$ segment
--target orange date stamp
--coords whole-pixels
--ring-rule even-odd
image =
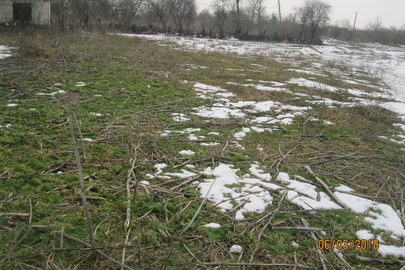
[[[317,247],[318,249],[323,250],[337,249],[340,250],[378,250],[379,246],[379,240],[375,239],[370,240],[360,239],[351,240],[333,239],[320,239],[322,240],[318,240]]]

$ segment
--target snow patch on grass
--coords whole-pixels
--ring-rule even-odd
[[[228,119],[232,117],[238,118],[242,118],[246,116],[247,115],[240,110],[238,109],[232,109],[225,107],[209,107],[201,106],[203,107],[195,108],[196,112],[195,112],[191,114],[197,115],[203,117],[209,118],[224,119]]]
[[[183,150],[179,152],[179,154],[184,155],[193,155],[196,153],[190,150]]]
[[[170,115],[174,116],[173,119],[174,121],[179,122],[183,122],[190,121],[190,117],[189,119],[185,114],[181,113],[173,113]]]
[[[310,210],[322,209],[326,210],[341,209],[326,193],[317,190],[316,186],[309,183],[300,181],[301,177],[295,177],[299,180],[291,179],[288,173],[282,172],[273,180],[270,173],[266,173],[266,168],[256,162],[250,165],[249,171],[252,175],[246,174],[242,176],[238,175],[239,169],[235,169],[233,165],[225,164],[220,164],[213,169],[209,167],[199,173],[206,177],[201,181],[192,182],[200,193],[200,197],[207,199],[223,212],[234,213],[235,220],[244,220],[247,213],[263,213],[273,200],[272,192],[282,193],[287,191],[286,198],[291,202],[303,209]],[[370,223],[374,230],[380,230],[392,234],[393,238],[400,239],[405,237],[405,232],[399,216],[392,207],[386,204],[376,202],[343,192],[353,192],[354,190],[346,186],[342,185],[335,188],[334,194],[349,209],[363,217],[366,222]],[[403,247],[399,247],[387,245],[380,245],[379,252],[383,255],[403,256]],[[370,230],[361,229],[354,234],[360,239],[377,239],[383,242],[380,236],[375,236]],[[181,173],[164,173],[164,175],[184,179],[194,177],[196,174],[181,168]],[[162,170],[168,166],[164,163],[153,166],[157,169],[155,176],[162,173]],[[204,227],[219,227],[211,223]],[[155,178],[149,174],[148,178]]]
[[[3,45],[0,45],[0,59],[4,59],[11,56],[12,55],[11,52],[11,48]]]
[[[57,94],[63,94],[66,92],[63,90],[59,90],[54,92],[49,93],[45,93],[39,92],[41,93],[36,93],[36,95],[43,96],[55,96]]]
[[[217,205],[216,206],[225,212],[231,210],[234,206],[233,202],[237,205],[242,205],[235,215],[235,219],[239,220],[244,219],[243,213],[250,212],[262,213],[268,205],[272,203],[273,198],[268,191],[258,186],[255,186],[249,183],[245,183],[242,181],[247,180],[249,181],[253,179],[240,177],[236,174],[238,170],[234,169],[232,165],[222,164],[213,169],[209,168],[204,170],[203,174],[212,178],[206,179],[197,186],[199,190],[202,198],[206,198]],[[261,182],[258,178],[254,180]]]
[[[405,230],[403,226],[400,218],[393,208],[387,204],[379,203],[363,198],[354,195],[338,192],[333,193],[341,200],[344,205],[353,211],[359,214],[363,214],[367,212],[367,216],[363,219],[371,224],[373,228],[377,230],[380,229],[391,233],[396,236],[400,238],[405,238]]]
[[[217,223],[208,223],[210,224],[206,224],[202,227],[214,229],[218,229],[221,228],[221,225]]]
[[[184,169],[183,170],[182,168],[180,173],[167,173],[163,174],[171,177],[176,177],[180,179],[184,179],[196,176],[197,174],[190,172]]]
[[[360,230],[356,232],[356,237],[357,235],[358,239],[362,239],[367,240],[375,239],[375,236],[368,230]]]
[[[77,87],[81,87],[86,86],[86,83],[84,82],[78,81],[80,82],[76,82],[75,86]]]
[[[242,253],[243,249],[240,245],[234,245],[230,248],[229,252],[232,253],[238,254]]]
[[[328,85],[314,81],[303,78],[293,78],[286,82],[290,84],[295,84],[299,86],[311,88],[316,88],[332,92],[336,92],[340,89],[339,88]]]

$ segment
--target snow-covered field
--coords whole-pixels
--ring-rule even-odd
[[[194,51],[228,53],[244,56],[248,59],[256,55],[265,56],[275,61],[288,64],[292,67],[290,70],[307,75],[326,77],[331,76],[347,84],[346,88],[340,88],[322,83],[307,78],[297,77],[285,82],[255,82],[247,77],[245,86],[250,86],[262,91],[286,91],[297,96],[297,98],[305,98],[308,104],[323,104],[331,106],[343,106],[352,107],[360,104],[367,105],[376,104],[398,114],[402,120],[405,120],[405,46],[394,47],[371,43],[365,44],[343,42],[331,39],[325,41],[323,46],[313,46],[273,43],[239,41],[234,39],[229,40],[207,39],[158,35],[142,35],[122,34],[126,36],[135,36],[160,42],[161,46],[167,46],[178,49]],[[331,92],[345,91],[351,95],[350,102],[343,102],[320,96],[313,96],[303,93],[287,91],[284,86],[290,84],[318,89]],[[221,115],[228,114],[233,115],[237,110],[224,108],[220,109],[216,108],[209,110],[201,108],[200,114]],[[382,81],[376,85],[367,80],[355,79],[366,74]],[[394,138],[384,138],[401,145],[405,145],[405,140],[397,140],[405,135],[400,133]],[[362,90],[361,86],[372,86],[376,90],[370,93]],[[337,64],[348,68],[345,72],[332,66]],[[252,64],[252,72],[257,64]],[[405,128],[401,123],[397,123],[398,126]],[[227,84],[236,84],[234,81]],[[376,102],[376,98],[381,99]]]
[[[234,134],[234,140],[229,143],[243,150],[241,143],[250,132],[269,133],[276,131],[282,126],[291,124],[297,116],[304,116],[309,121],[316,121],[323,125],[335,125],[331,122],[312,117],[307,114],[315,104],[324,104],[331,107],[338,106],[355,106],[359,104],[376,104],[396,112],[405,120],[405,47],[390,47],[377,44],[351,44],[328,39],[323,46],[307,46],[252,42],[243,42],[235,40],[218,40],[156,35],[129,35],[160,42],[162,46],[169,46],[176,49],[237,54],[248,59],[255,55],[263,55],[279,62],[288,63],[292,71],[303,75],[284,81],[257,81],[246,77],[245,83],[227,82],[228,85],[237,85],[251,87],[259,91],[283,91],[305,100],[307,106],[296,106],[276,101],[235,100],[235,94],[221,87],[200,82],[190,82],[198,98],[210,100],[211,105],[195,107],[189,115],[180,112],[172,114],[173,120],[186,123],[193,117],[200,117],[208,122],[220,119],[237,118],[245,127]],[[334,209],[349,209],[370,224],[374,231],[360,228],[352,233],[361,239],[380,239],[379,252],[383,255],[392,255],[405,258],[405,246],[396,246],[385,243],[382,239],[382,234],[389,234],[396,243],[405,238],[405,230],[398,212],[389,205],[361,197],[350,187],[342,185],[332,190],[333,194],[318,191],[317,186],[300,176],[291,175],[286,171],[274,176],[268,173],[269,169],[261,165],[258,160],[250,164],[249,174],[240,175],[233,164],[220,164],[213,168],[209,167],[201,170],[192,165],[185,165],[174,173],[168,164],[161,163],[155,165],[155,171],[145,175],[149,179],[182,179],[193,184],[199,190],[201,198],[210,201],[223,212],[232,214],[235,220],[244,220],[247,213],[263,213],[268,205],[272,205],[274,194],[284,194],[289,201],[305,210]],[[182,134],[190,141],[195,141],[204,147],[226,146],[217,132],[207,131],[205,135],[200,128],[187,128],[183,130],[162,130],[160,136],[165,137]],[[346,91],[350,96],[350,102],[342,102],[318,95],[313,95],[287,90],[290,85],[319,89],[329,92]],[[329,77],[331,73],[348,85],[344,89],[316,81],[316,77]],[[365,72],[381,79],[381,83],[376,85],[369,81],[357,79]],[[0,60],[11,55],[10,48],[0,45]],[[62,89],[49,93],[37,93],[38,96],[52,96],[65,93]],[[187,149],[178,152],[179,156],[193,156],[195,152]],[[205,69],[209,67],[189,63],[186,68],[195,69]],[[362,84],[373,87],[376,92],[366,92],[361,89]],[[330,64],[336,63],[349,67],[344,72]],[[398,134],[404,141],[394,141],[405,147],[405,134]],[[222,224],[210,223],[206,227],[219,228]],[[208,137],[213,138],[211,142],[199,142]],[[16,107],[17,103],[8,103],[6,107]],[[85,86],[85,82],[77,82],[75,86]],[[395,123],[400,127],[405,131],[405,124]],[[245,70],[228,68],[236,72],[242,72]],[[261,67],[252,64],[252,71]],[[149,185],[149,181],[142,181],[141,185]],[[323,232],[324,238],[328,239],[328,232]],[[91,113],[96,116],[103,116],[99,113]]]
[[[351,84],[366,84],[370,83],[366,81],[353,80],[351,74],[360,74],[365,71],[369,74],[380,78],[389,87],[382,87],[384,91],[383,96],[388,95],[393,97],[396,102],[382,103],[381,105],[399,113],[405,117],[405,46],[397,47],[393,47],[376,44],[360,44],[356,43],[352,44],[335,40],[326,40],[324,46],[306,46],[276,43],[267,43],[232,40],[204,39],[158,35],[126,35],[140,37],[152,40],[163,41],[165,46],[170,46],[193,51],[216,52],[228,53],[248,56],[255,55],[265,55],[277,61],[289,64],[298,67],[294,70],[306,74],[320,75],[329,76],[324,71],[332,72],[335,77],[339,77]],[[325,68],[326,63],[337,63],[345,65],[351,69],[349,73],[344,73],[337,69]],[[331,87],[319,84],[318,87],[333,91],[337,90]],[[306,68],[300,67],[305,62]],[[360,96],[365,93],[357,92]],[[301,82],[306,85],[309,82]]]
[[[313,96],[303,93],[289,91],[286,86],[295,85],[335,92],[343,90],[337,87],[318,82],[315,77],[304,78],[298,77],[285,82],[263,81],[255,81],[246,77],[246,83],[227,82],[227,84],[253,87],[259,91],[286,91],[298,98],[305,98],[307,106],[299,107],[274,101],[259,101],[247,100],[232,102],[235,94],[218,86],[196,82],[192,84],[197,96],[202,99],[209,99],[212,105],[193,108],[191,114],[175,113],[173,119],[180,122],[188,122],[192,116],[198,116],[210,121],[217,119],[237,118],[247,126],[234,135],[233,146],[243,149],[240,143],[249,132],[272,132],[279,129],[281,125],[291,124],[296,116],[304,115],[311,110],[314,104],[325,104],[329,106],[355,106],[359,104],[376,104],[396,112],[405,120],[405,47],[391,47],[374,44],[350,44],[327,39],[324,46],[306,46],[251,42],[243,42],[235,40],[217,40],[157,35],[135,35],[139,37],[159,41],[161,45],[184,50],[229,53],[245,56],[248,62],[252,55],[265,55],[277,61],[289,64],[294,72],[316,76],[329,76],[325,70],[347,83],[348,87],[344,89],[350,96],[350,102],[342,102],[319,96]],[[250,165],[250,173],[240,177],[232,164],[221,164],[214,168],[209,167],[201,171],[189,164],[176,173],[165,173],[168,164],[155,164],[156,171],[147,175],[148,179],[162,178],[167,179],[176,178],[192,180],[202,175],[204,180],[191,182],[200,192],[202,198],[210,201],[223,212],[233,212],[235,220],[243,220],[248,212],[262,213],[273,202],[273,193],[285,193],[288,200],[305,210],[318,209],[349,209],[360,216],[375,229],[383,233],[374,233],[362,227],[355,234],[362,239],[380,239],[379,252],[384,255],[405,256],[405,246],[397,246],[385,244],[381,237],[384,232],[390,234],[393,240],[405,239],[405,230],[399,214],[391,206],[357,196],[352,188],[342,185],[333,190],[333,195],[317,191],[316,186],[309,183],[302,176],[292,176],[283,171],[273,178],[259,162],[255,162]],[[169,137],[175,134],[185,134],[190,141],[197,141],[207,136],[221,136],[213,131],[201,136],[201,130],[189,128],[182,131],[174,130],[162,130],[161,137]],[[356,79],[365,72],[381,79],[381,83],[375,85],[368,81]],[[349,67],[346,73],[339,69],[324,66],[331,63],[338,63]],[[308,116],[308,121],[318,121],[325,125],[334,125],[334,123]],[[210,147],[223,144],[218,137],[218,141],[199,144]],[[376,90],[372,93],[361,90],[361,85],[371,86]],[[182,155],[194,155],[192,151],[185,149],[178,154]],[[220,224],[208,224],[206,226],[220,228]],[[231,69],[243,73],[243,69]],[[401,122],[396,126],[405,127]],[[327,231],[323,237],[328,238]],[[259,68],[252,65],[252,69]],[[199,68],[194,65],[190,68]],[[256,116],[259,111],[261,116]]]

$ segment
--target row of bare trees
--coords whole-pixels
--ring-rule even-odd
[[[214,0],[210,8],[197,13],[195,0],[67,0],[51,0],[53,24],[63,30],[91,29],[101,24],[110,30],[141,32],[166,32],[182,34],[188,34],[197,33],[203,36],[227,37],[231,35],[239,38],[264,40],[269,39],[274,40],[290,38],[301,41],[314,41],[320,26],[328,21],[329,6],[318,0],[307,0],[303,8],[297,9],[295,15],[286,17],[281,21],[281,10],[277,16],[273,11],[272,15],[265,7],[266,0]]]
[[[142,31],[149,27],[153,27],[158,28],[162,31],[175,31],[182,33],[189,31],[196,14],[196,7],[195,0],[99,0],[95,1],[89,0],[51,0],[52,16],[53,24],[57,26],[64,31],[72,31],[80,29],[90,29],[96,26],[99,22],[111,30],[134,31],[132,32]]]
[[[213,31],[221,37],[225,36],[225,34],[231,34],[237,37],[248,37],[249,33],[254,34],[259,38],[264,36],[265,30],[265,25],[271,17],[267,15],[267,11],[264,4],[265,0],[246,0],[242,2],[239,0],[215,0],[211,8],[212,11],[207,10],[202,11],[197,18],[197,28],[200,28],[204,33],[207,28],[211,33]]]
[[[319,41],[319,31],[329,20],[330,6],[320,0],[307,0],[302,7],[296,9],[294,13],[282,19],[280,5],[280,0],[278,2],[278,10],[276,5],[273,11],[278,11],[278,17],[276,12],[270,13],[266,8],[266,0],[235,0],[215,0],[212,5],[211,10],[204,10],[197,18],[197,28],[216,32],[221,38],[226,34],[232,34],[238,38],[264,40],[274,40],[276,41],[288,39],[292,41],[305,42],[313,43]]]
[[[200,36],[206,36],[224,38],[231,36],[243,39],[256,40],[285,41],[307,43],[320,43],[320,34],[328,34],[336,38],[353,38],[353,36],[366,36],[374,42],[385,38],[393,42],[397,41],[397,32],[382,28],[381,20],[372,23],[367,31],[352,31],[350,21],[341,22],[342,26],[326,28],[331,10],[331,6],[321,0],[306,0],[302,6],[295,9],[293,13],[282,17],[280,6],[283,0],[273,1],[274,5],[270,9],[266,8],[266,3],[270,0],[214,0],[210,8],[197,13],[195,0],[51,0],[53,24],[64,31],[71,31],[99,27],[103,26],[106,30],[113,31],[162,33],[193,34]]]
[[[376,18],[365,25],[364,29],[356,29],[356,19],[353,24],[348,20],[337,20],[333,25],[329,25],[325,34],[330,37],[336,39],[346,40],[350,40],[358,42],[377,42],[382,44],[393,45],[405,45],[405,23],[400,28],[394,27],[385,27],[381,17],[377,16]]]

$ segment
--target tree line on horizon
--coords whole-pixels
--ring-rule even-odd
[[[115,31],[137,33],[166,33],[176,35],[191,35],[200,37],[221,38],[233,37],[245,40],[272,41],[277,42],[287,41],[291,42],[317,44],[321,43],[321,35],[338,39],[377,42],[388,44],[405,44],[405,29],[385,28],[379,18],[369,23],[365,29],[354,29],[348,20],[341,21],[339,25],[329,25],[331,6],[322,0],[306,0],[302,6],[298,7],[290,14],[281,14],[280,4],[282,4],[283,0],[274,1],[274,10],[268,10],[265,5],[268,0],[213,0],[211,7],[197,13],[196,0],[51,0],[51,15],[52,27],[65,31],[72,31],[83,30],[90,31],[100,27],[105,31]]]

